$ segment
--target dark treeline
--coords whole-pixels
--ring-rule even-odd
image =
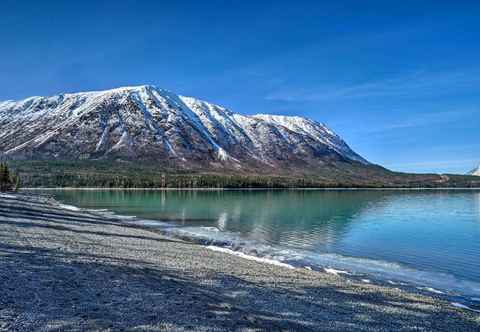
[[[372,173],[359,174],[356,169],[352,169],[349,176],[331,169],[320,170],[315,174],[307,176],[285,176],[264,174],[260,175],[256,174],[227,173],[221,174],[170,169],[166,169],[156,165],[106,161],[15,161],[9,161],[10,165],[21,178],[23,187],[90,187],[113,188],[294,188],[348,188],[428,187],[480,187],[480,181],[472,181],[472,177],[450,175],[448,182],[437,182],[438,175],[418,175],[395,173],[375,169]]]
[[[325,186],[326,183],[321,183],[312,179],[263,176],[249,175],[225,175],[203,174],[172,174],[168,173],[154,174],[131,174],[133,175],[93,173],[86,172],[72,173],[68,172],[61,175],[53,176],[24,176],[29,187],[92,187],[115,188],[280,188]],[[334,182],[329,184],[329,186],[335,186]]]
[[[20,186],[20,179],[17,175],[12,173],[6,163],[0,163],[0,191],[5,191],[18,190]]]
[[[281,188],[304,187],[329,187],[356,186],[352,183],[343,182],[317,177],[300,177],[265,175],[237,174],[213,174],[171,169],[169,170],[153,165],[143,165],[128,163],[103,161],[91,162],[45,161],[10,161],[21,177],[23,187],[91,187],[114,188]]]

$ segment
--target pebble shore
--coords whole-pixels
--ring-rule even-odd
[[[0,195],[0,331],[480,331],[480,314],[455,307],[441,299],[395,288],[363,283],[340,276],[303,269],[292,269],[245,259],[237,256],[211,250],[204,246],[168,237],[152,230],[126,223],[115,216],[65,206],[46,196],[9,193]]]

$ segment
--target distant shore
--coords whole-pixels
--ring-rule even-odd
[[[20,190],[25,191],[39,191],[46,190],[44,191],[59,190],[81,190],[90,191],[97,190],[106,191],[110,190],[115,191],[188,191],[270,191],[280,191],[299,190],[338,191],[357,191],[368,190],[377,191],[400,190],[405,191],[426,190],[430,191],[441,190],[474,190],[472,191],[480,190],[480,187],[440,187],[436,188],[426,187],[413,187],[409,188],[405,187],[377,188],[373,187],[331,188],[314,187],[310,188],[297,187],[287,188],[267,188],[269,187],[261,188],[218,188],[214,187],[206,188],[207,187],[191,188],[187,187],[181,188],[143,188],[99,187],[35,187],[31,188],[27,187]]]
[[[0,194],[0,331],[66,330],[73,331],[291,331],[385,331],[408,330],[439,331],[480,331],[480,314],[457,308],[434,294],[427,296],[398,289],[365,283],[326,273],[268,264],[213,250],[201,245],[171,238],[154,231],[121,220],[113,214],[62,205],[47,196],[22,193]],[[83,188],[80,190],[133,190],[121,188]],[[204,188],[187,190],[213,190]]]

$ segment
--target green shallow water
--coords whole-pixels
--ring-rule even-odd
[[[124,215],[132,215],[142,218],[164,221],[191,228],[215,227],[226,234],[234,234],[242,239],[256,244],[306,252],[312,255],[330,253],[349,257],[360,258],[396,263],[412,269],[450,275],[456,278],[480,283],[480,191],[418,191],[390,190],[384,191],[366,190],[344,191],[299,190],[285,191],[77,191],[48,191],[64,203],[88,208],[109,209]]]

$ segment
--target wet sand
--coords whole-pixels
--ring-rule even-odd
[[[393,288],[361,283],[344,277],[302,269],[292,269],[258,262],[211,250],[201,245],[168,237],[152,230],[128,224],[113,215],[105,215],[92,211],[68,208],[48,197],[24,194],[0,194],[0,331],[351,331],[480,331],[480,314],[457,308],[439,298]]]

